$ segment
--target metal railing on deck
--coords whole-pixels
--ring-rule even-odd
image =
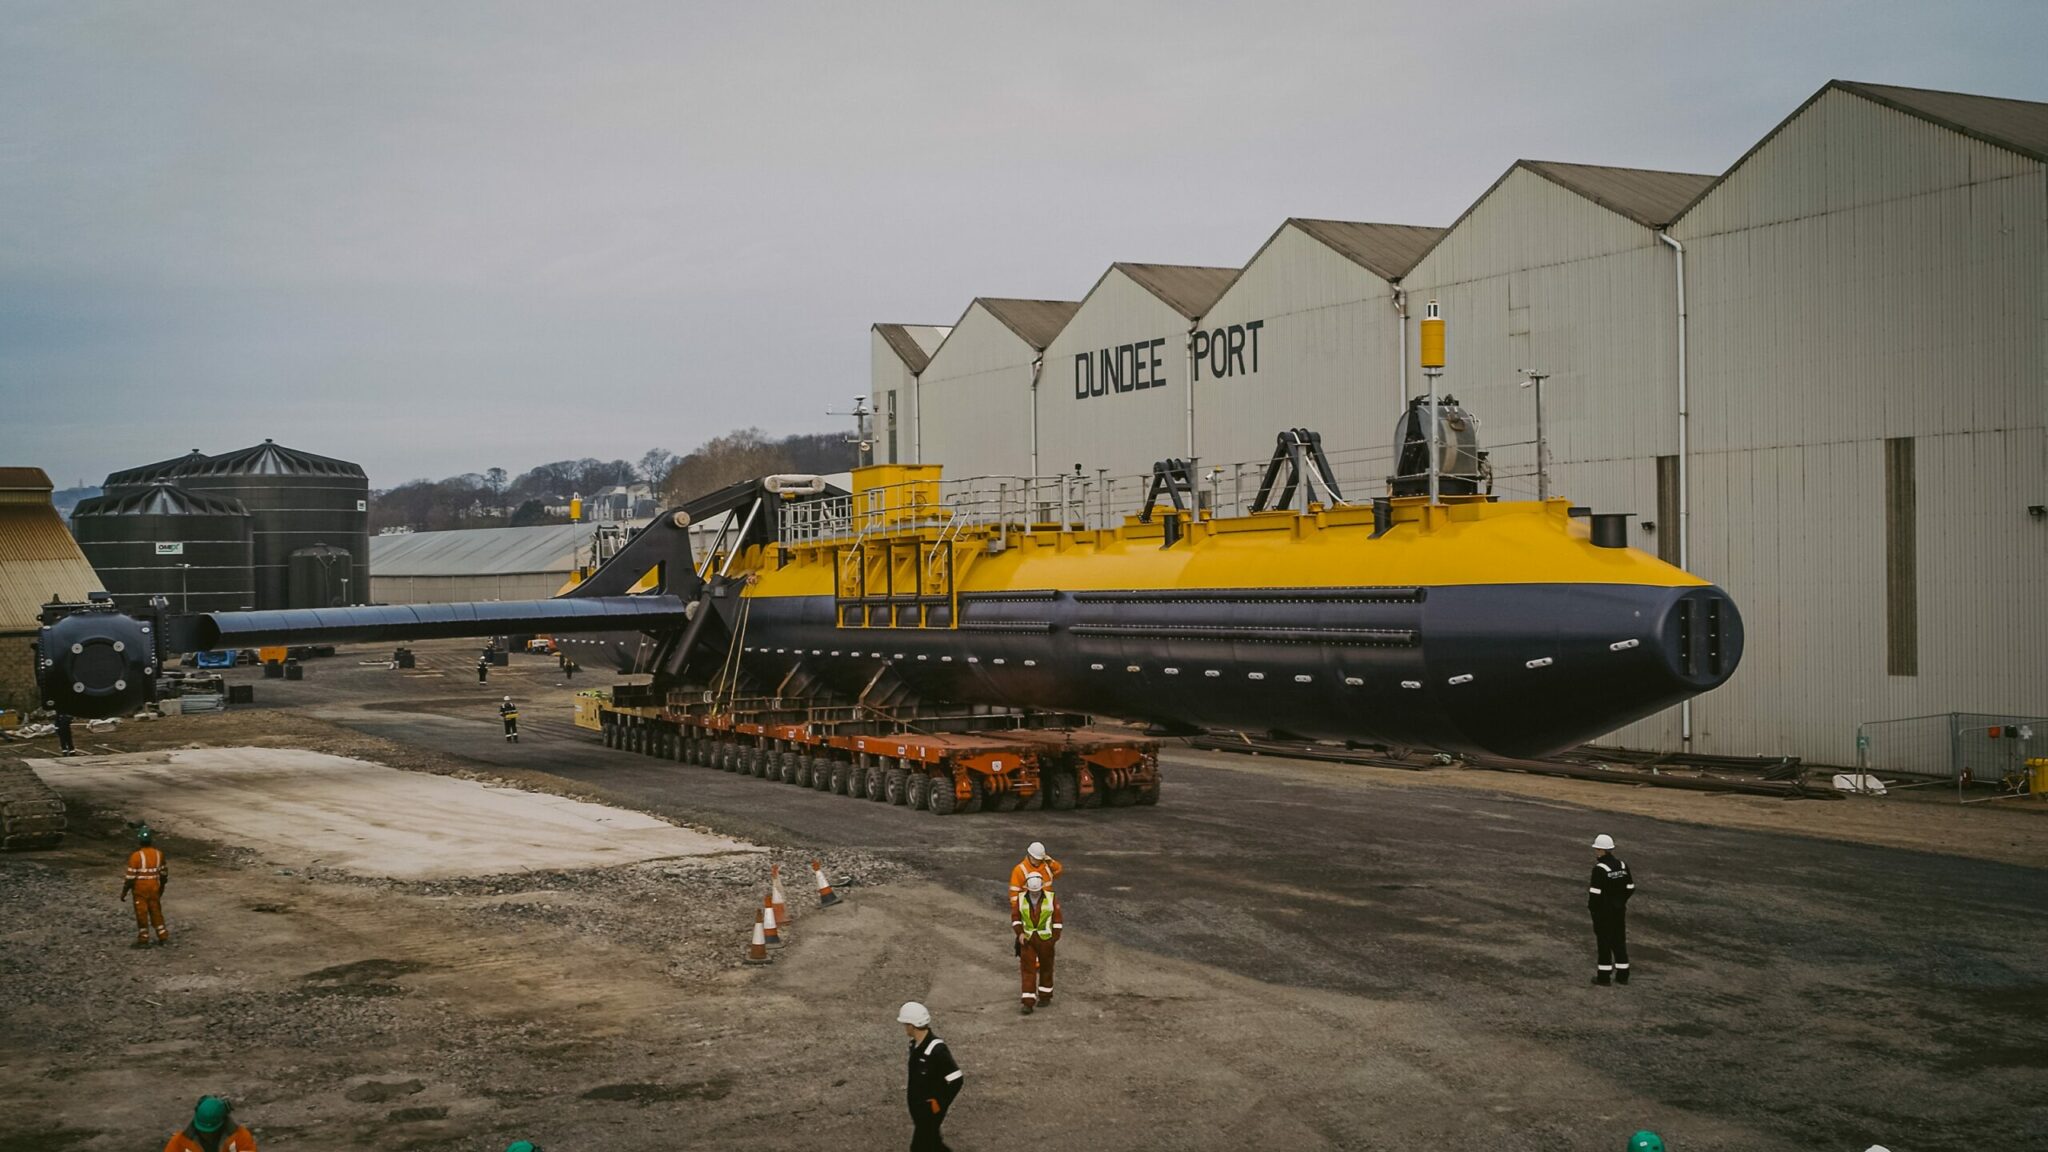
[[[1152,474],[1114,474],[1102,468],[1094,472],[1032,477],[986,475],[932,482],[916,481],[866,490],[860,494],[787,503],[780,508],[780,540],[793,544],[848,540],[879,531],[939,530],[950,537],[970,528],[989,527],[1016,534],[1113,528],[1141,511],[1152,484]],[[1196,499],[1202,509],[1222,518],[1250,514],[1268,461],[1258,460],[1210,466],[1195,461]],[[1384,493],[1394,454],[1389,448],[1328,453],[1330,471],[1348,503],[1365,503]]]

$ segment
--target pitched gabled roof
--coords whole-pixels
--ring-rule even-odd
[[[1293,226],[1386,281],[1397,280],[1411,269],[1446,230],[1435,227],[1355,222],[1290,217],[1283,226]]]
[[[2048,103],[2025,101],[1936,90],[1831,80],[1782,120],[1723,173],[1698,192],[1686,206],[1683,215],[1742,167],[1812,106],[1830,92],[1840,90],[1919,119],[2048,164]]]
[[[1079,301],[1037,300],[977,297],[974,301],[1009,328],[1034,349],[1041,351],[1048,346],[1080,307]]]
[[[1716,175],[1524,160],[1517,164],[1645,227],[1658,230],[1673,222],[1702,191],[1716,181]]]
[[[1838,88],[1927,121],[2044,162],[2048,162],[2048,103],[1983,96],[1952,92],[1833,80],[1828,87]]]
[[[1119,262],[1111,265],[1190,320],[1201,317],[1242,269],[1237,268],[1152,264]]]
[[[880,334],[913,375],[921,373],[930,360],[930,355],[915,339],[908,330],[912,325],[883,323],[874,325],[874,330]],[[932,327],[942,332],[948,331],[944,325],[917,325],[914,327]]]

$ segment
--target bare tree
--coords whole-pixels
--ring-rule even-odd
[[[673,452],[664,448],[657,447],[649,450],[640,458],[637,468],[640,479],[656,486],[661,486],[680,458]]]

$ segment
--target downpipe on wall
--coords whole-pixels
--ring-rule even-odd
[[[1685,250],[1682,243],[1661,230],[1656,237],[1674,251],[1675,268],[1677,329],[1676,334],[1677,362],[1676,386],[1677,432],[1678,567],[1690,572],[1689,541],[1689,497],[1688,474],[1689,400],[1687,367],[1687,311],[1685,265]],[[1681,703],[1681,746],[1684,751],[1691,752],[1693,731],[1691,699]]]

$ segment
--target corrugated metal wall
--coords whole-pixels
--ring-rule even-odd
[[[1188,455],[1188,336],[1190,320],[1114,267],[1103,277],[1046,350],[1037,401],[1041,472],[1049,475],[1070,472],[1078,461],[1089,474],[1102,467],[1117,475],[1148,474],[1154,461]],[[1144,386],[1122,391],[1103,387],[1105,349],[1114,365],[1120,346],[1143,344],[1142,367],[1122,369]],[[1091,379],[1103,394],[1088,395]]]
[[[554,596],[572,574],[566,569],[560,572],[493,575],[429,576],[372,576],[371,602],[386,604],[435,603],[500,600],[504,601],[542,599]]]
[[[2043,712],[2048,703],[2048,527],[2025,510],[2048,499],[2048,284],[2048,187],[2041,164],[1837,90],[1823,95],[1671,229],[1688,248],[1693,434],[1694,570],[1727,586],[1744,611],[1752,641],[1736,679],[1695,706],[1704,751],[1783,750],[1837,763],[1851,758],[1857,722],[1957,710]],[[1886,569],[1886,439],[1914,437],[1913,621],[1914,675],[1888,674]]]
[[[879,330],[871,330],[871,382],[870,405],[873,412],[874,445],[871,458],[874,463],[891,463],[911,460],[916,416],[916,378]]]
[[[1031,366],[1038,352],[978,303],[971,306],[943,342],[917,381],[918,410],[922,425],[922,463],[939,463],[952,478],[980,475],[1022,475],[1030,473]]]
[[[1224,346],[1232,329],[1256,331],[1254,340],[1239,340],[1257,355],[1234,358],[1213,353],[1196,366],[1196,452],[1205,467],[1262,462],[1272,453],[1275,435],[1285,428],[1306,427],[1319,431],[1341,479],[1384,473],[1392,455],[1393,430],[1399,409],[1399,328],[1389,283],[1292,225],[1282,228],[1201,320],[1212,350]]]

